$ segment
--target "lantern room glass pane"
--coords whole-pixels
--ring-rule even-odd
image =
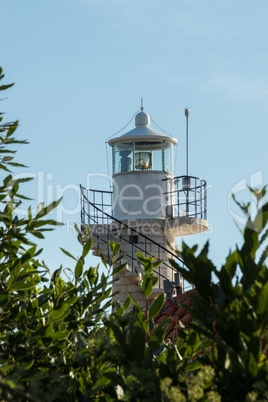
[[[163,171],[173,173],[174,170],[173,165],[173,144],[169,142],[151,141],[139,141],[135,142],[128,142],[118,143],[113,146],[113,174],[122,173],[126,173],[134,170],[137,171]]]
[[[121,144],[114,145],[113,148],[113,174],[120,173],[125,173],[130,171],[133,170],[133,143],[119,143]]]
[[[168,142],[164,142],[164,146],[163,144],[164,150],[164,171],[167,172],[173,173],[174,172],[173,159],[173,144]]]
[[[134,161],[134,170],[138,171],[151,170],[158,170],[163,171],[162,164],[162,142],[157,142],[141,141],[139,142],[135,142]]]

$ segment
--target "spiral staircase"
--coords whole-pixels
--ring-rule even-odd
[[[124,285],[128,293],[137,293],[144,272],[136,253],[140,252],[146,257],[150,255],[156,260],[162,262],[153,272],[158,277],[158,281],[153,290],[149,298],[153,301],[160,293],[165,292],[167,296],[177,295],[185,291],[189,286],[183,282],[181,277],[169,262],[169,260],[175,260],[179,265],[183,266],[183,262],[169,245],[164,246],[158,242],[156,237],[150,237],[145,234],[143,228],[132,227],[128,221],[121,221],[112,216],[113,208],[113,191],[107,191],[88,189],[81,186],[81,221],[82,227],[87,227],[88,231],[88,236],[93,236],[93,255],[98,256],[102,256],[108,260],[112,252],[109,243],[114,241],[116,244],[121,243],[121,248],[118,253],[124,255],[119,264],[125,263],[126,265],[123,271],[122,271],[114,277],[120,279],[120,286]],[[202,221],[206,219],[206,187],[205,182],[200,185],[196,181],[202,179],[192,178],[196,180],[194,186],[189,185],[190,181],[188,180],[188,188],[183,190],[185,195],[182,199],[181,193],[182,189],[176,188],[177,201],[173,208],[172,215],[181,220],[183,226],[193,224],[196,218]],[[115,283],[113,291],[118,291]],[[180,178],[176,178],[176,182],[178,183]],[[190,191],[194,192],[192,197]]]

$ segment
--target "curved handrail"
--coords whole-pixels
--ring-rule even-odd
[[[200,180],[202,183],[203,181],[206,186],[206,181],[203,179],[198,177],[186,175],[182,175],[180,176],[176,176],[173,178],[171,179],[173,180],[185,178],[188,178]],[[163,181],[170,180],[170,178],[164,178]]]
[[[138,235],[139,235],[152,243],[156,245],[161,249],[166,252],[170,254],[175,258],[179,260],[182,264],[184,264],[183,260],[171,251],[167,249],[163,246],[156,242],[152,239],[142,233],[137,231],[136,229],[132,228],[125,223],[110,215],[104,211],[97,207],[91,202],[87,199],[87,197],[83,194],[88,203],[94,208],[105,215],[110,219],[117,222],[118,224],[122,225],[126,228],[129,229]],[[80,185],[80,188],[86,190],[90,191],[90,190]]]
[[[158,250],[158,255],[161,249],[162,250],[173,258],[180,261],[183,265],[184,264],[183,260],[174,253],[147,236],[133,228],[132,228],[125,223],[112,216],[95,205],[88,199],[84,192],[87,191],[93,191],[80,185],[81,193],[83,201],[81,197],[82,208],[81,213],[82,222],[85,223],[83,218],[83,214],[87,215],[89,219],[93,221],[93,223],[103,228],[108,231],[107,227],[104,226],[98,222],[98,218],[89,215],[83,208],[84,202],[88,203],[89,205],[100,213],[106,216],[107,222],[112,221],[116,222],[119,226],[119,228],[123,227],[131,231],[131,234],[135,234],[138,235],[144,239],[145,249],[146,247],[146,241],[157,246]],[[117,236],[121,239],[132,245],[133,248],[137,251],[145,252],[147,255],[151,254],[139,245],[133,243],[128,240],[120,235]],[[173,274],[178,272],[170,265],[169,265],[162,260],[162,264],[166,267],[172,270]],[[133,256],[133,250],[131,255],[125,253],[130,260],[139,261],[138,259]],[[97,234],[94,234],[97,238],[106,244],[109,244]],[[154,270],[155,273],[165,279],[168,279],[162,274]],[[155,257],[159,262],[162,259]],[[114,232],[110,231],[112,232],[114,236]]]

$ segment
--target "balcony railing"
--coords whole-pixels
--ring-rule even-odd
[[[167,212],[167,217],[186,217],[184,216],[195,218],[207,219],[207,194],[206,181],[200,178],[195,177],[191,176],[181,176],[170,179],[164,179],[167,183],[167,187],[168,191],[164,193],[168,201]]]

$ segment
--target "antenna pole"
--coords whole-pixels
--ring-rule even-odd
[[[144,108],[143,105],[143,97],[141,97],[141,110],[142,112]]]
[[[189,108],[185,108],[186,124],[186,174],[188,177],[188,153],[189,155],[188,148],[188,120],[190,112],[190,109]]]

